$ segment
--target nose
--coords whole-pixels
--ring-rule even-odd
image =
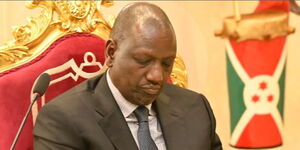
[[[164,74],[162,66],[161,67],[160,63],[156,63],[152,65],[151,66],[149,70],[146,75],[147,80],[153,84],[159,84],[163,81],[164,77]]]

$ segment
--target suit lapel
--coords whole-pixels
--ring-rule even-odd
[[[138,149],[133,137],[124,117],[123,117],[122,113],[114,99],[110,90],[107,83],[106,77],[106,73],[100,77],[99,81],[94,90],[94,93],[91,98],[93,102],[93,106],[98,115],[98,123],[109,138],[115,147],[119,150],[138,150]]]
[[[162,130],[165,142],[168,150],[181,150],[188,149],[188,146],[186,140],[188,140],[187,133],[186,135],[185,125],[183,119],[183,115],[184,113],[182,109],[178,108],[178,106],[173,105],[172,100],[168,96],[163,93],[161,93],[157,99],[155,103],[156,110],[158,114],[158,116]]]

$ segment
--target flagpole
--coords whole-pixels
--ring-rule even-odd
[[[234,5],[234,13],[235,17],[234,15],[236,22],[237,20],[237,22],[241,20],[241,17],[239,8],[239,4],[237,0],[235,0],[233,1]]]

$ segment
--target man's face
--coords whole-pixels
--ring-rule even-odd
[[[110,68],[110,75],[114,84],[119,90],[126,99],[132,103],[138,105],[146,105],[152,103],[156,99],[160,92],[164,83],[167,79],[171,73],[174,60],[176,56],[176,41],[174,35],[169,33],[149,32],[146,34],[136,32],[130,36],[118,43],[111,42],[107,44],[107,47],[112,46],[113,48],[108,48],[108,65]]]

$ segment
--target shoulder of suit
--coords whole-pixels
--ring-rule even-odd
[[[191,90],[189,89],[184,88],[168,83],[166,84],[165,85],[163,89],[164,92],[169,93],[183,95],[203,95],[199,93]]]
[[[203,99],[201,100],[206,101],[206,99],[204,95],[200,93],[193,91],[189,89],[184,88],[171,84],[167,83],[163,89],[163,91],[162,92],[172,98],[173,97],[182,101],[181,99],[188,99],[183,101],[195,101],[195,100],[199,102],[199,99]]]
[[[92,93],[95,88],[99,80],[101,79],[102,75],[99,75],[82,82],[82,83],[79,84],[59,95],[49,102],[49,104],[64,103],[66,102],[64,101],[71,101],[76,102],[77,99],[79,99],[79,96],[86,93]]]

